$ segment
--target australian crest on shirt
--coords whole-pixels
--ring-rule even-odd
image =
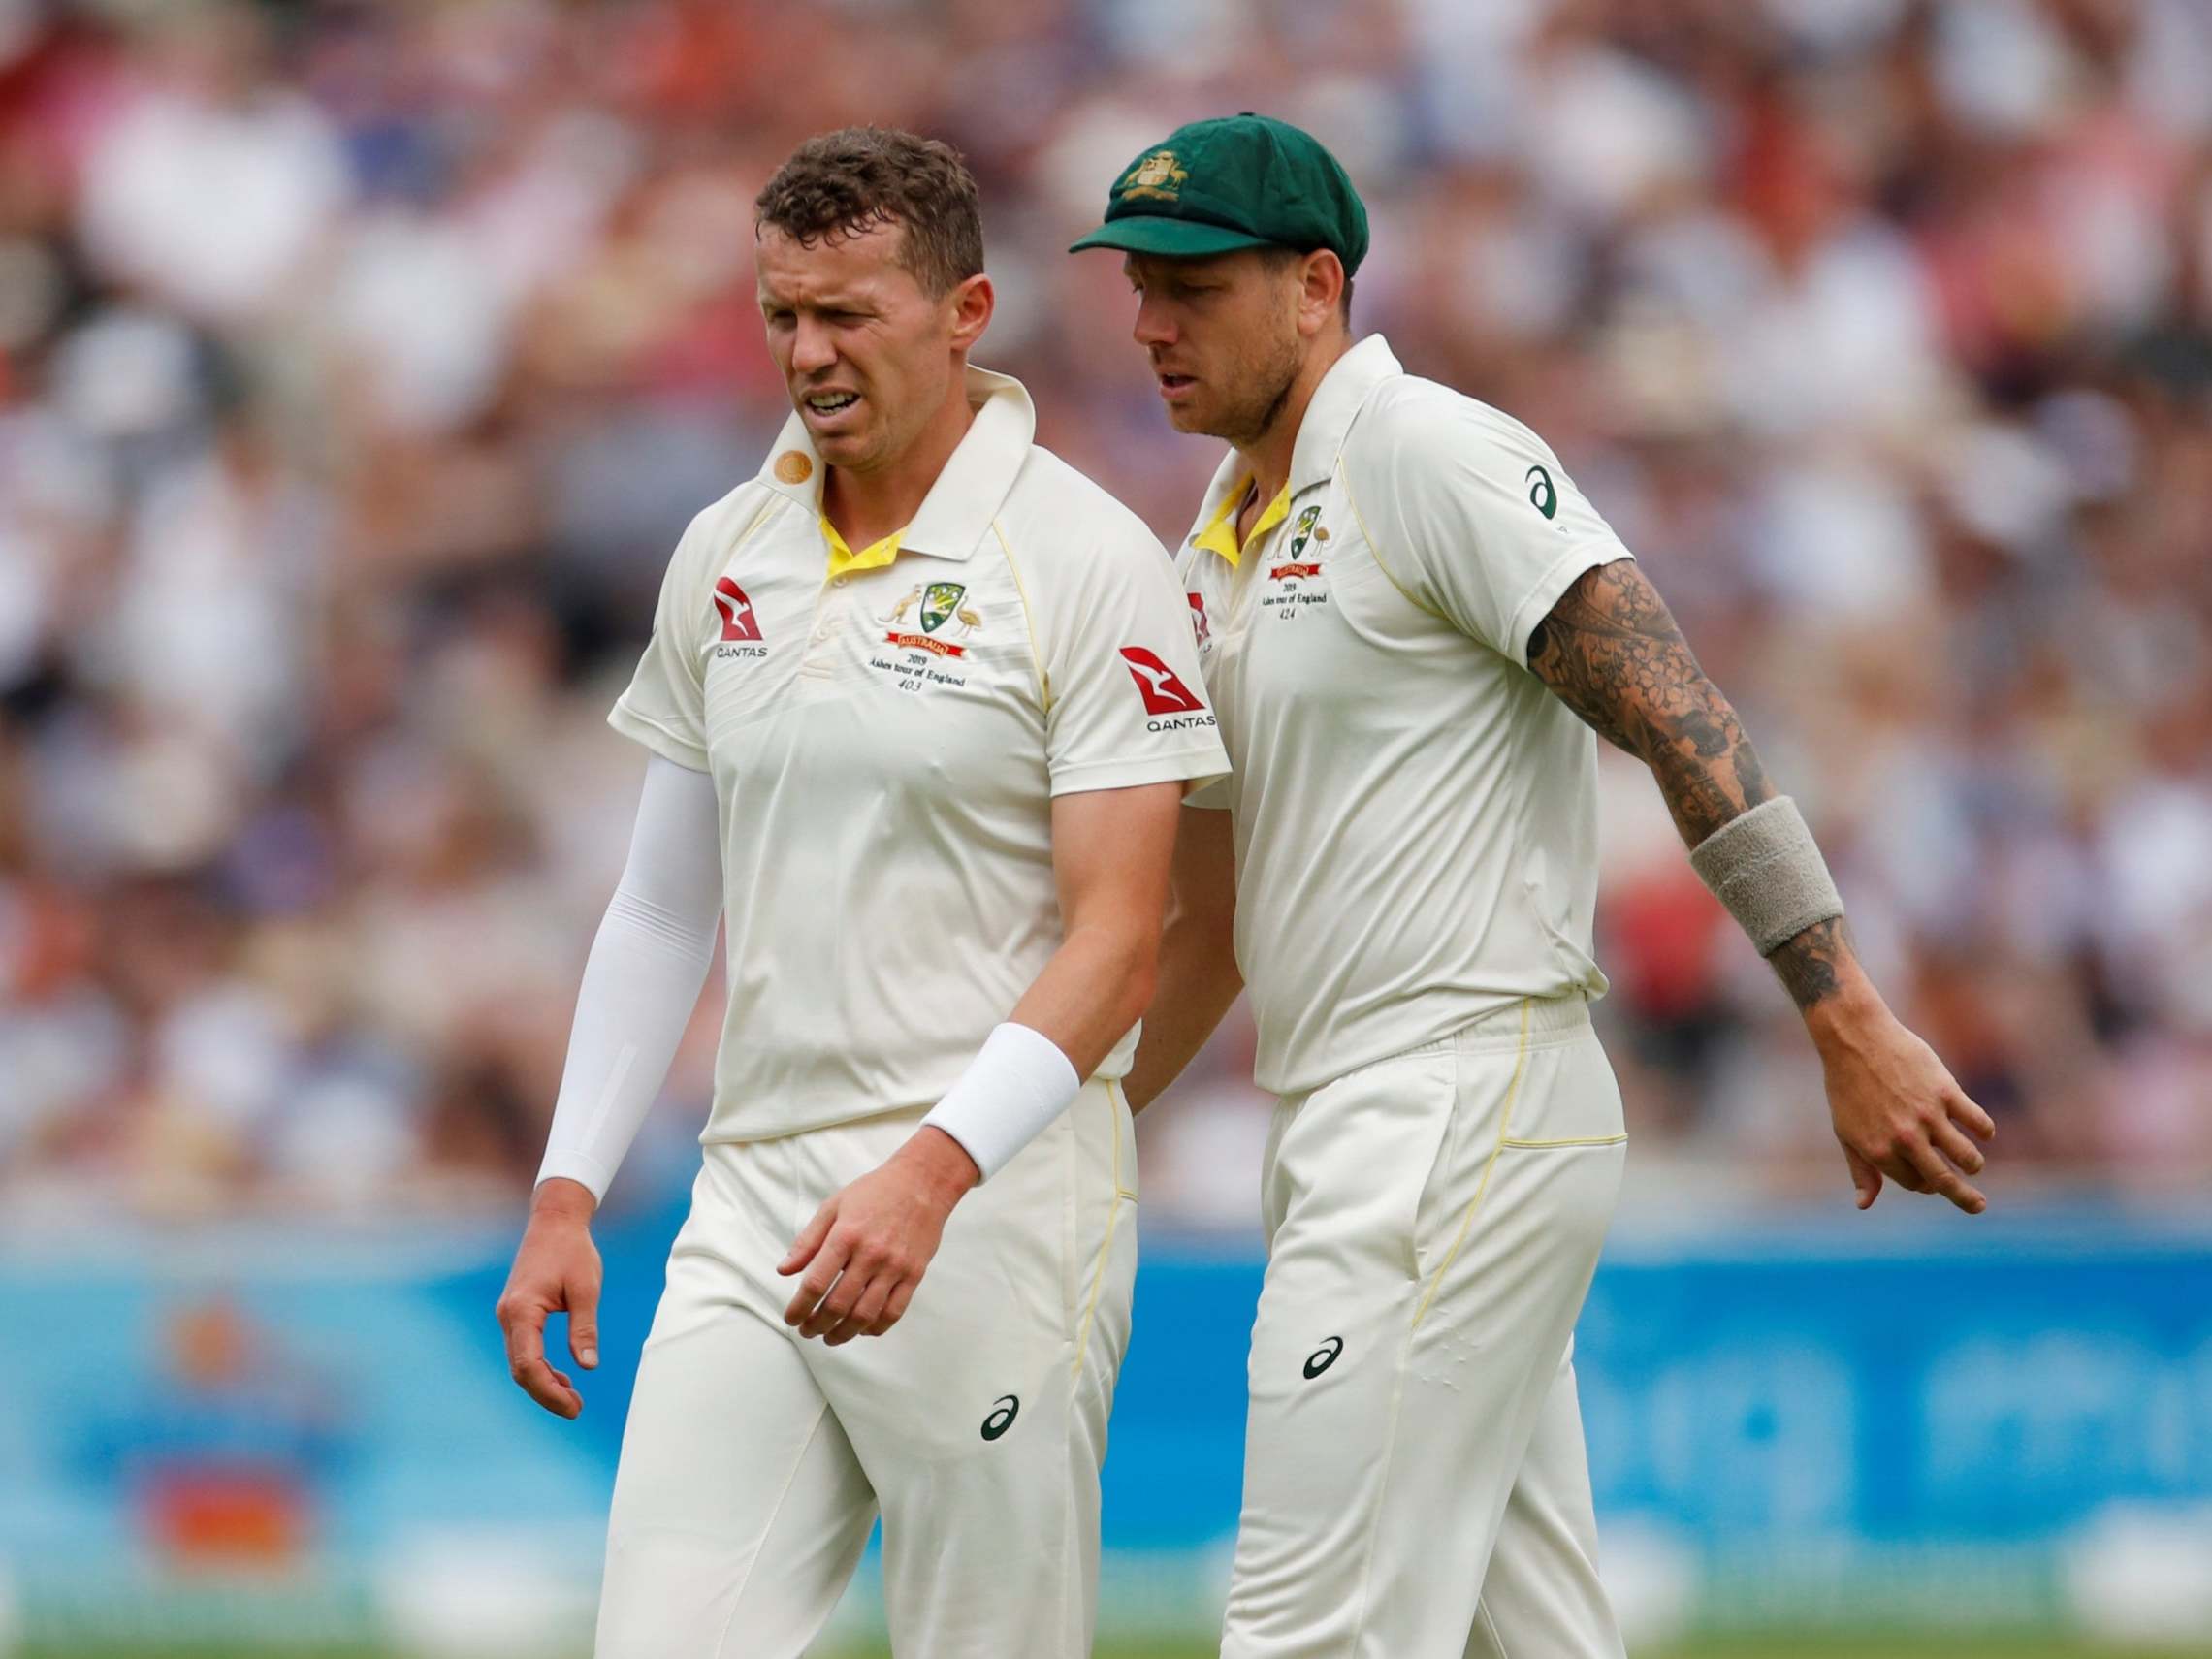
[[[919,689],[926,684],[959,687],[966,684],[961,662],[969,651],[964,641],[982,627],[982,619],[970,599],[965,585],[944,580],[917,585],[903,595],[881,621],[884,630],[881,646],[899,654],[897,662],[885,660],[881,653],[871,657],[870,667],[902,675],[901,689]]]

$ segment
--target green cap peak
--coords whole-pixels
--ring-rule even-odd
[[[1365,207],[1342,167],[1317,139],[1287,122],[1248,112],[1187,124],[1134,159],[1115,179],[1103,225],[1072,245],[1071,251],[1101,246],[1171,257],[1203,257],[1248,247],[1274,246],[1304,253],[1325,247],[1336,253],[1350,275],[1369,247]]]

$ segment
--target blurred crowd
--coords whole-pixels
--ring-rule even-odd
[[[753,303],[751,199],[795,141],[848,121],[904,125],[955,142],[979,176],[1001,306],[979,360],[1030,382],[1048,443],[1179,538],[1216,452],[1170,431],[1125,324],[1134,308],[1112,255],[1063,256],[1127,158],[1185,118],[1256,108],[1315,129],[1366,190],[1376,229],[1355,313],[1409,365],[1529,421],[1635,548],[1829,852],[1876,979],[2003,1127],[1993,1189],[2199,1190],[2212,1168],[2212,13],[2195,0],[461,0],[401,3],[0,0],[0,1228],[261,1209],[337,1216],[512,1203],[536,1166],[582,960],[621,862],[644,758],[600,723],[643,642],[664,559],[690,513],[752,472],[785,412]],[[1609,754],[1600,954],[1616,989],[1600,1009],[1644,1161],[1751,1190],[1842,1192],[1813,1057],[1779,986],[1692,877],[1648,776]],[[1148,1213],[1236,1227],[1250,1217],[1264,1120],[1241,1014],[1143,1128]],[[711,1076],[710,1014],[703,1014],[619,1193],[634,1203],[680,1188]]]

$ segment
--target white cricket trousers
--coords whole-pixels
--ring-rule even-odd
[[[1508,1005],[1450,1037],[1358,1069],[1277,1105],[1263,1175],[1269,1256],[1253,1335],[1244,1498],[1221,1659],[1616,1659],[1624,1651],[1596,1572],[1596,1533],[1569,1346],[1618,1195],[1625,1151],[1619,1092],[1581,997]]]
[[[599,1659],[797,1659],[828,1620],[882,1513],[884,1603],[898,1659],[1078,1659],[1090,1653],[1096,1596],[1100,1474],[1112,1391],[1128,1338],[1136,1255],[1134,1145],[1129,1113],[1112,1085],[1091,1083],[1055,1125],[958,1205],[906,1316],[885,1335],[832,1348],[799,1338],[782,1316],[797,1286],[774,1269],[824,1197],[878,1165],[914,1133],[921,1110],[765,1140],[709,1145],[642,1358],[615,1484],[595,1652]]]

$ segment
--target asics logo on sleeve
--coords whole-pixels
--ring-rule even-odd
[[[1138,686],[1146,712],[1153,717],[1206,713],[1205,705],[1156,654],[1146,648],[1131,646],[1120,651]]]
[[[1012,1424],[1019,1412],[1019,1397],[1009,1394],[993,1402],[994,1409],[981,1424],[980,1436],[985,1442],[995,1441],[1004,1435]]]

